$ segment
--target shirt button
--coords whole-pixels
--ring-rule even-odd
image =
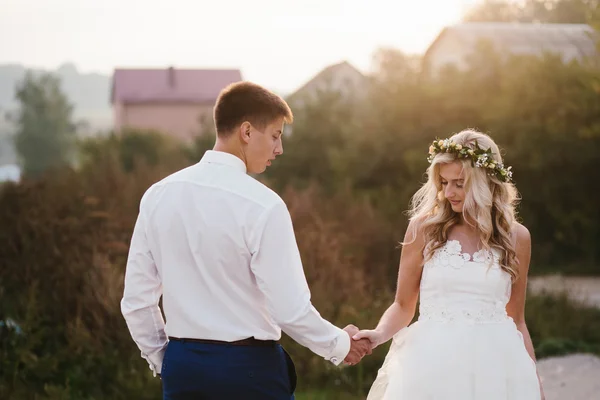
[[[333,363],[337,363],[338,361],[339,360],[335,357],[332,357],[331,360]]]

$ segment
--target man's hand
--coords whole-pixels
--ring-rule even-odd
[[[351,336],[355,340],[362,340],[366,339],[370,341],[373,350],[378,346],[383,343],[383,333],[377,330],[363,330]]]
[[[371,342],[367,339],[353,340],[352,337],[357,334],[359,330],[355,325],[349,325],[343,330],[347,332],[350,338],[351,346],[350,350],[347,356],[344,361],[345,364],[350,365],[354,365],[358,363],[364,356],[372,354],[372,349]]]

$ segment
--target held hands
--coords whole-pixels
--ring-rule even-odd
[[[351,345],[350,350],[347,356],[343,362],[347,365],[354,365],[358,363],[364,356],[372,354],[372,350],[373,348],[370,340],[366,339],[358,338],[355,339],[356,335],[360,333],[358,328],[355,326],[350,324],[344,329],[350,337]]]
[[[370,342],[372,351],[374,349],[385,341],[381,332],[377,330],[361,330],[352,336],[352,340],[367,340]]]

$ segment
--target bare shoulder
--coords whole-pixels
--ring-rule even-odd
[[[516,257],[518,261],[518,267],[521,274],[527,275],[531,258],[531,236],[529,230],[523,225],[517,222],[513,228],[513,237],[514,245],[516,253]]]
[[[523,225],[519,223],[515,223],[513,229],[513,240],[515,240],[515,247],[519,248],[524,246],[527,247],[531,247],[531,235],[528,229]]]
[[[423,225],[423,219],[410,219],[406,232],[404,241],[404,245],[414,244],[418,247],[422,246],[424,242]]]
[[[422,230],[422,223],[423,223],[422,219],[413,218],[409,220],[408,229],[406,230],[413,232],[420,233]]]

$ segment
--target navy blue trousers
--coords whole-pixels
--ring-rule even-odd
[[[294,365],[290,357],[278,343],[268,346],[237,346],[221,344],[210,344],[176,341],[169,341],[162,366],[163,400],[293,400],[296,383],[296,375]]]

